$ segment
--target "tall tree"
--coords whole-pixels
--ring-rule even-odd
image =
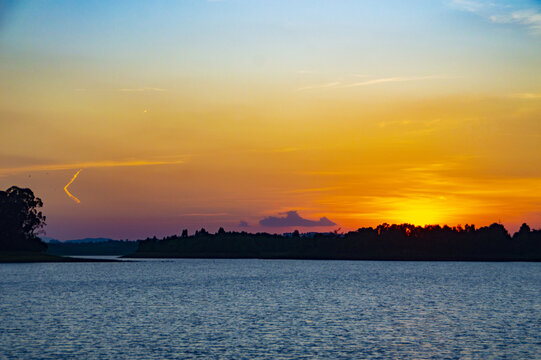
[[[29,188],[20,188],[15,185],[4,191],[0,191],[0,250],[5,251],[44,251],[48,247],[37,236],[45,225],[46,218],[39,209],[44,205],[40,198],[35,197],[34,193]]]

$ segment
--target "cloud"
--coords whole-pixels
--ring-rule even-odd
[[[167,91],[167,89],[152,87],[141,87],[139,88],[128,88],[106,89],[93,89],[81,88],[77,88],[74,90],[80,92],[91,91],[110,91],[131,92],[162,92]]]
[[[490,20],[495,23],[508,24],[518,24],[523,25],[529,28],[532,32],[536,34],[541,35],[541,14],[533,10],[523,10],[521,11],[515,11],[510,14],[498,15],[494,15],[490,16]]]
[[[493,23],[502,24],[518,24],[526,27],[535,34],[541,35],[541,13],[534,9],[512,9],[511,3],[488,1],[462,0],[452,0],[449,4],[450,6],[459,10],[473,13],[487,19]]]
[[[335,186],[333,187],[328,187],[312,188],[298,189],[292,190],[289,192],[294,193],[302,193],[321,192],[325,192],[340,189],[340,187]]]
[[[284,147],[282,148],[277,148],[272,151],[274,152],[281,153],[285,153],[298,151],[301,150],[297,147]]]
[[[276,217],[272,216],[266,217],[259,221],[259,225],[270,227],[282,227],[297,226],[304,227],[327,226],[334,226],[337,224],[324,217],[320,218],[318,221],[310,220],[302,218],[296,211],[289,211],[285,213],[280,213],[287,215],[282,217]]]
[[[401,77],[381,78],[348,84],[340,86],[342,88],[349,88],[354,87],[374,85],[383,83],[400,82],[417,81],[421,80],[440,79],[447,78],[442,75],[430,75],[428,76]]]
[[[183,160],[165,161],[157,161],[135,160],[129,160],[127,161],[109,161],[87,162],[76,163],[54,164],[32,165],[28,166],[5,168],[0,168],[0,174],[11,174],[23,172],[44,171],[66,170],[92,168],[115,167],[149,166],[162,165],[166,165],[181,164],[185,162]]]
[[[470,12],[477,13],[487,8],[488,7],[493,6],[493,3],[488,3],[483,1],[465,0],[452,0],[450,3],[451,7],[457,8],[457,9]]]
[[[241,220],[238,225],[240,227],[245,228],[249,227],[249,226],[248,222],[244,221],[245,220]]]
[[[118,89],[118,91],[125,92],[150,92],[148,91],[161,92],[166,91],[166,89],[149,87],[144,87],[142,88],[124,88]]]
[[[220,216],[224,216],[228,215],[227,213],[223,212],[220,212],[216,213],[190,213],[182,214],[182,216],[186,216],[201,217],[209,217]]]
[[[445,79],[449,76],[441,75],[428,75],[426,76],[420,76],[398,77],[380,78],[358,82],[348,83],[344,83],[340,81],[331,82],[322,84],[306,86],[297,89],[297,91],[301,91],[317,89],[334,88],[350,88],[354,87],[375,85],[385,83],[407,82],[412,81],[416,81],[438,79]],[[355,77],[365,77],[367,76],[361,75],[352,75]]]
[[[307,90],[314,89],[331,88],[341,84],[341,82],[337,82],[339,81],[335,82],[332,82],[321,84],[305,86],[297,89],[297,91],[302,91]]]
[[[513,94],[509,95],[510,97],[520,99],[529,99],[527,100],[536,99],[541,99],[541,93],[515,93],[517,94]]]

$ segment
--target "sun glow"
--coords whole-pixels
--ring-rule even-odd
[[[450,220],[450,214],[452,211],[446,203],[444,199],[440,198],[433,199],[431,198],[421,198],[419,199],[409,199],[396,203],[393,209],[388,212],[388,217],[397,223],[408,223],[420,226],[435,224],[447,224]]]

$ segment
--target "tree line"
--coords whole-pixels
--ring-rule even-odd
[[[432,260],[493,261],[541,261],[541,230],[531,230],[527,224],[523,224],[518,232],[511,236],[504,226],[496,223],[478,229],[473,225],[451,227],[447,226],[431,225],[422,227],[409,224],[390,225],[385,223],[374,228],[366,227],[343,234],[337,232],[331,233],[302,234],[298,231],[285,235],[263,233],[227,232],[222,228],[216,233],[212,234],[203,229],[190,236],[185,229],[180,236],[169,236],[160,240],[154,237],[140,241],[138,249],[132,256],[137,257],[221,258],[257,258],[302,259],[385,260]]]
[[[477,228],[473,225],[451,227],[447,226],[431,225],[422,227],[409,224],[390,225],[385,223],[374,228],[366,227],[342,234],[337,232],[300,234],[298,230],[290,234],[249,233],[245,232],[225,231],[222,227],[214,235],[203,229],[190,236],[185,228],[180,235],[169,236],[159,240],[156,237],[138,241],[138,246],[133,246],[131,257],[225,258],[329,259],[386,260],[433,260],[541,261],[541,230],[532,230],[527,224],[523,224],[518,232],[511,236],[503,225],[495,223],[489,226]],[[38,237],[45,225],[46,218],[40,210],[44,203],[31,190],[14,186],[4,191],[0,191],[0,250],[5,252],[20,251],[43,252],[48,248]],[[118,244],[105,244],[110,247]],[[85,244],[88,248],[95,245]],[[96,251],[89,248],[89,253]],[[109,248],[101,250],[113,251]]]

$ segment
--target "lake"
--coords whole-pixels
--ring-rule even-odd
[[[333,261],[177,259],[111,263],[68,263],[0,264],[0,359],[39,359],[164,359],[187,358],[238,359],[272,358],[277,359],[322,358],[336,359],[363,358],[383,359],[388,358],[480,359],[495,358],[526,359],[541,358],[541,263]]]

